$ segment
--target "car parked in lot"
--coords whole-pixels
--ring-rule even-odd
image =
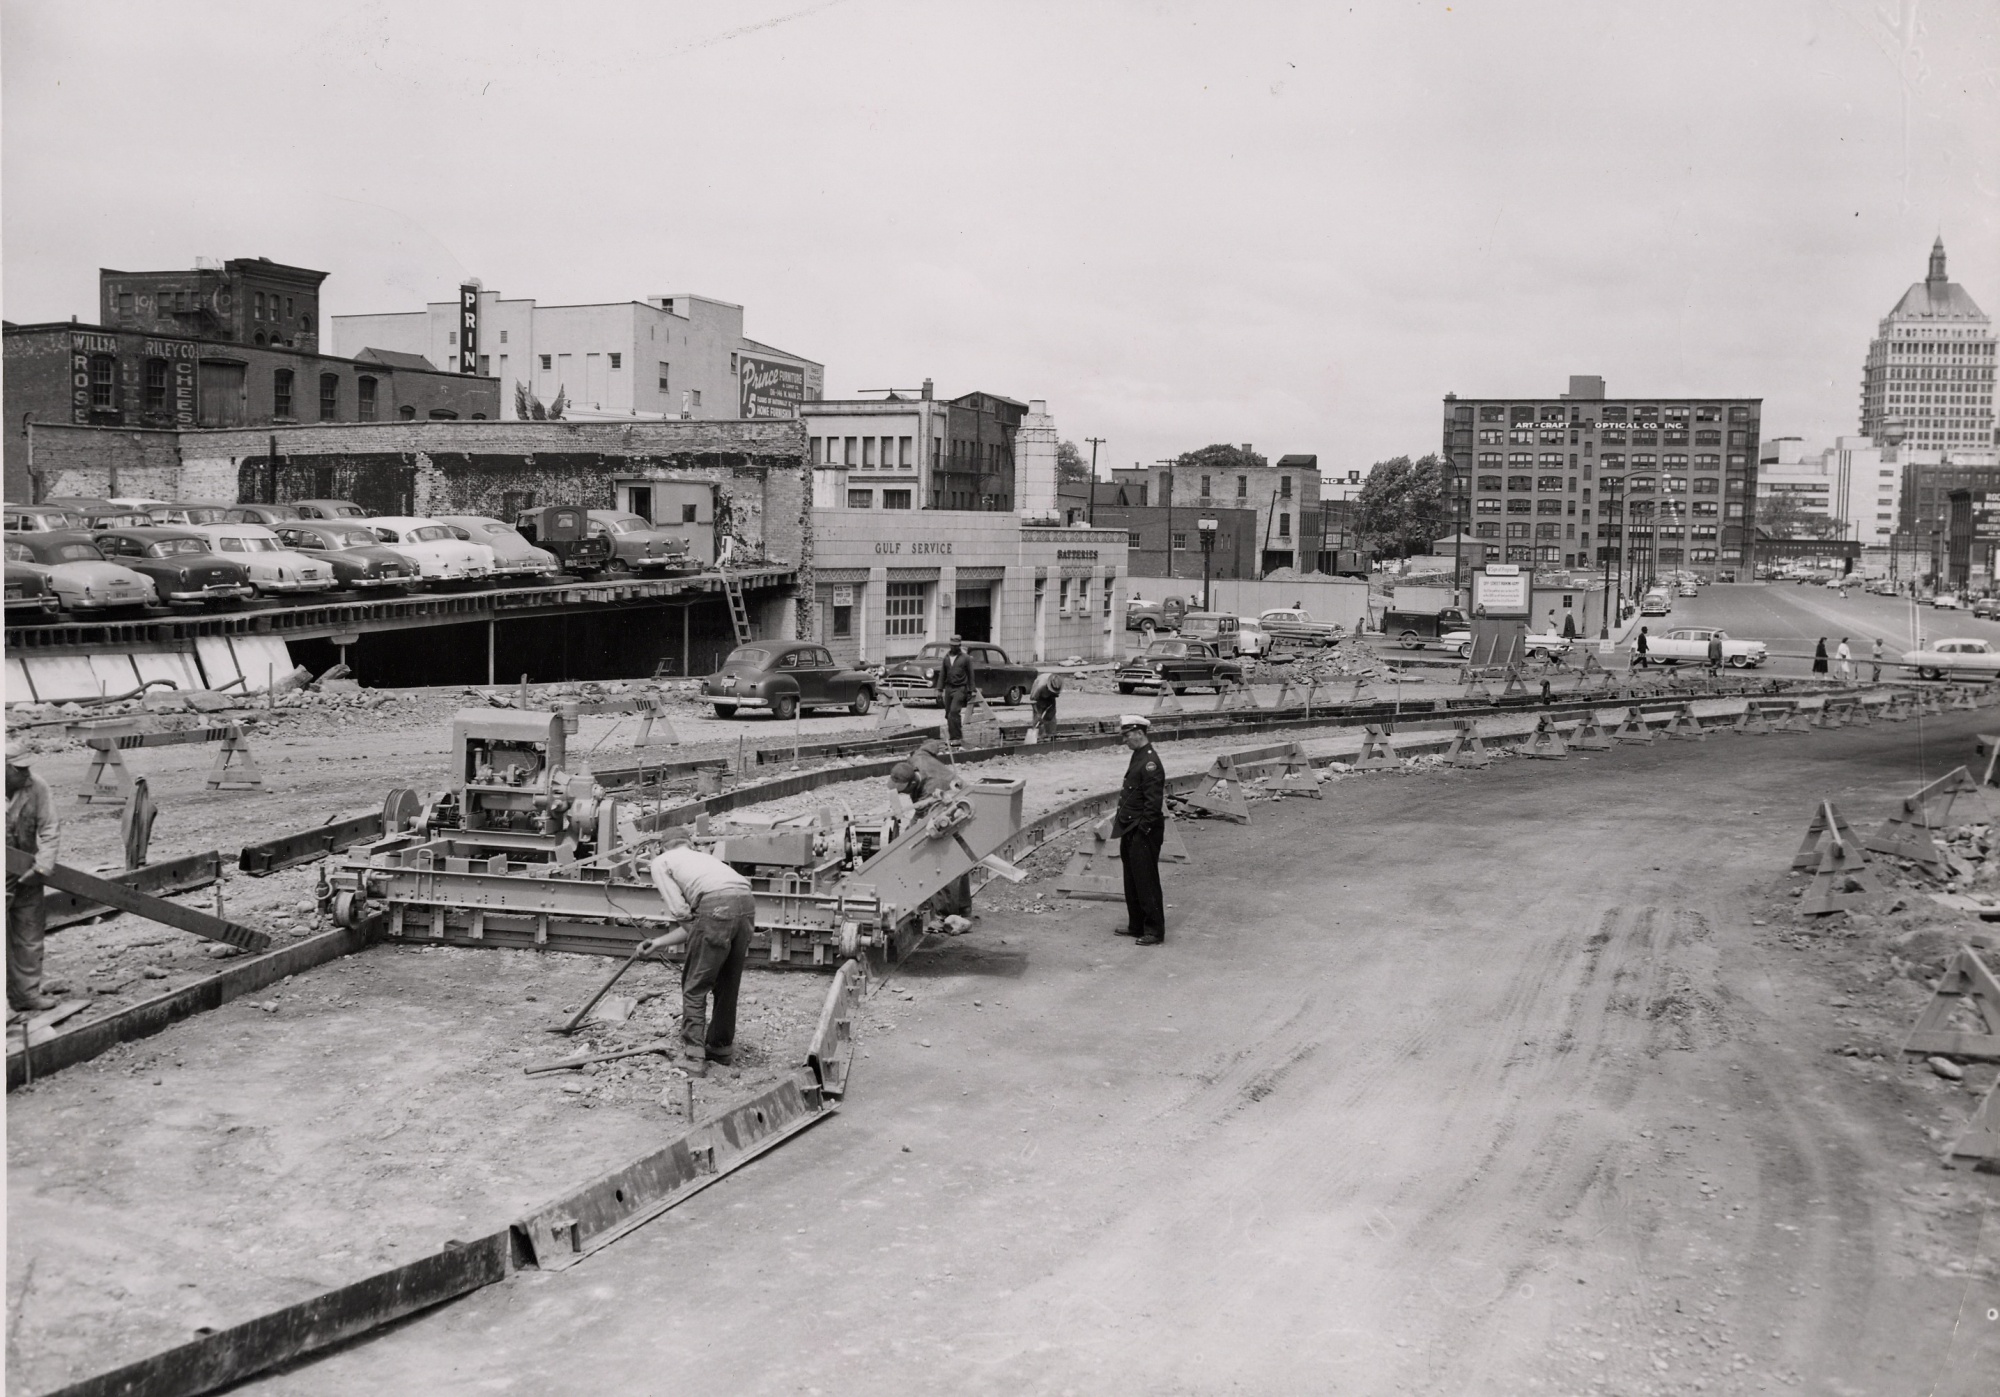
[[[96,531],[92,540],[106,559],[151,578],[160,599],[173,605],[233,605],[253,595],[247,564],[216,554],[208,537],[197,530],[150,526]]]
[[[593,532],[588,512],[579,506],[548,506],[516,516],[515,529],[525,540],[554,554],[563,570],[583,576],[590,576],[606,568],[612,558],[612,545],[608,531]]]
[[[1313,620],[1307,611],[1299,608],[1275,608],[1261,612],[1258,621],[1265,635],[1275,644],[1331,645],[1340,638],[1343,629],[1339,624]]]
[[[1978,638],[1947,638],[1937,640],[1922,648],[1905,653],[1901,658],[1904,664],[1914,669],[1918,677],[1927,679],[1964,678],[1992,679],[2000,676],[2000,653],[1996,653],[1986,640]]]
[[[1179,634],[1185,638],[1199,640],[1211,646],[1219,655],[1232,656],[1238,651],[1237,639],[1241,618],[1231,613],[1200,611],[1188,611],[1182,616]]]
[[[1764,642],[1733,639],[1724,630],[1708,627],[1683,627],[1648,636],[1648,658],[1651,662],[1670,664],[1690,663],[1703,664],[1707,663],[1709,641],[1713,636],[1722,639],[1724,664],[1737,668],[1755,668],[1765,663],[1768,647]]]
[[[222,522],[240,522],[257,524],[274,529],[281,524],[297,520],[301,516],[296,506],[288,504],[239,504],[226,510]]]
[[[64,612],[96,612],[153,606],[158,594],[152,581],[142,574],[106,560],[89,535],[78,531],[37,531],[17,534],[12,541],[20,543],[29,553],[31,562],[47,569],[48,582],[58,595]]]
[[[1273,644],[1273,638],[1265,629],[1260,620],[1247,617],[1238,617],[1235,638],[1236,653],[1240,656],[1259,657],[1270,654]]]
[[[259,596],[280,595],[308,595],[329,592],[335,585],[334,571],[328,563],[286,548],[270,528],[248,522],[224,522],[197,527],[194,531],[207,537],[216,553],[247,568],[250,584]]]
[[[384,591],[415,586],[420,580],[417,565],[402,553],[381,543],[373,531],[361,525],[321,520],[294,519],[273,529],[284,546],[331,567],[337,588],[367,591]]]
[[[379,541],[412,561],[425,583],[484,579],[492,572],[492,550],[478,543],[458,539],[446,525],[434,519],[400,516],[367,518],[353,523],[372,531]]]
[[[48,504],[34,505],[7,504],[4,509],[4,531],[11,533],[44,532],[66,532],[78,529],[83,523],[82,516],[63,507]]]
[[[1191,687],[1211,687],[1219,692],[1243,683],[1243,671],[1239,663],[1222,656],[1212,644],[1192,638],[1155,639],[1144,651],[1128,660],[1115,676],[1119,693],[1129,695],[1141,689],[1182,693]]]
[[[740,646],[729,654],[717,671],[703,679],[703,694],[713,705],[717,718],[732,718],[745,709],[765,712],[783,721],[815,708],[839,707],[859,716],[870,711],[875,698],[877,681],[867,673],[838,666],[826,648],[810,642],[762,640]]]
[[[1442,642],[1440,638],[1456,630],[1467,630],[1470,624],[1463,612],[1454,606],[1433,611],[1387,609],[1382,616],[1381,630],[1385,637],[1394,637],[1402,646],[1421,650],[1427,641]]]
[[[224,522],[229,511],[234,506],[216,503],[178,501],[151,508],[148,512],[153,523],[162,526],[197,527]]]
[[[985,642],[968,643],[961,647],[972,657],[976,687],[984,698],[1011,706],[1022,702],[1038,674],[1036,666],[1013,663],[1002,648]],[[926,643],[916,656],[890,664],[883,670],[882,687],[894,690],[904,703],[942,703],[942,695],[936,688],[936,676],[950,647],[946,642]]]
[[[8,624],[46,620],[60,610],[60,599],[51,585],[46,568],[33,562],[33,552],[24,544],[8,539],[5,545],[5,617]]]
[[[589,532],[607,539],[613,551],[607,570],[645,572],[696,572],[699,566],[691,560],[688,539],[659,529],[639,515],[609,510],[588,510]]]
[[[560,564],[555,554],[532,543],[510,525],[491,517],[471,515],[437,516],[438,521],[451,529],[457,538],[486,546],[493,554],[492,576],[504,580],[534,580],[554,577],[560,570]]]
[[[297,511],[296,517],[311,520],[358,520],[368,517],[368,511],[354,502],[343,500],[303,500],[291,502],[290,507]]]
[[[1169,597],[1157,602],[1134,596],[1127,601],[1125,628],[1149,637],[1153,632],[1163,630],[1177,630],[1187,607],[1180,597]]]
[[[1527,658],[1536,659],[1558,658],[1566,655],[1574,644],[1573,640],[1558,633],[1542,633],[1524,636],[1523,653]],[[1470,658],[1472,651],[1472,637],[1469,629],[1449,632],[1440,640],[1441,647],[1455,652],[1462,658]]]

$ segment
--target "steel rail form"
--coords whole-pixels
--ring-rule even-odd
[[[75,651],[137,644],[190,643],[199,636],[266,635],[298,640],[504,619],[692,597],[724,597],[724,582],[720,574],[700,574],[671,579],[565,582],[547,586],[480,590],[337,602],[302,603],[208,615],[5,626],[8,650],[29,653]],[[775,567],[736,575],[739,583],[759,590],[795,584],[796,568]]]

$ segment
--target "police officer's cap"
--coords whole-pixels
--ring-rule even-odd
[[[1142,715],[1128,714],[1120,717],[1120,728],[1121,732],[1136,728],[1142,730],[1150,730],[1150,722],[1148,718]]]

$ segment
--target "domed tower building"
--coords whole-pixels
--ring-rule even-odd
[[[1932,247],[1926,279],[1912,285],[1880,324],[1867,356],[1861,394],[1861,431],[1878,445],[1889,445],[1896,438],[1909,447],[1946,453],[1991,450],[1995,444],[1993,406],[1996,343],[1990,320],[1961,285],[1947,279],[1945,247],[1940,236]]]

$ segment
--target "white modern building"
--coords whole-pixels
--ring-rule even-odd
[[[1993,402],[1997,346],[1991,322],[1962,286],[1947,279],[1945,247],[1940,236],[1932,248],[1926,279],[1911,286],[1878,327],[1878,335],[1870,344],[1861,390],[1861,432],[1878,443],[1888,442],[1892,427],[1901,426],[1905,444],[1914,449],[1953,452],[1991,448],[1996,444]]]
[[[553,307],[469,285],[457,300],[433,302],[418,311],[332,317],[333,352],[357,358],[368,349],[419,356],[435,366],[499,378],[505,419],[517,417],[517,396],[528,393],[546,409],[563,397],[567,419],[672,418],[743,420],[797,416],[801,405],[823,397],[824,365],[745,337],[743,306],[694,295],[661,295],[633,301]]]
[[[1757,495],[1761,505],[1784,497],[1806,512],[1828,519],[1839,537],[1855,540],[1870,548],[1887,548],[1898,527],[1903,470],[1896,451],[1862,436],[1844,436],[1832,447],[1810,451],[1801,437],[1778,437],[1765,440],[1757,477]]]

